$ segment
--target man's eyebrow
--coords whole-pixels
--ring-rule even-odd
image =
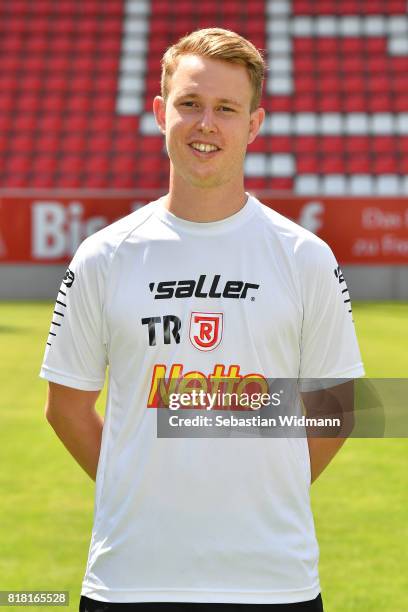
[[[242,104],[235,100],[226,98],[221,98],[223,99],[219,99],[218,102],[226,104],[230,104],[234,105],[238,107],[242,107]]]
[[[235,100],[226,98],[219,98],[218,100],[217,98],[217,103],[228,104],[230,104],[241,108],[242,104]],[[197,94],[193,93],[187,93],[181,93],[175,98],[178,100],[182,98],[190,98],[197,99],[201,97]]]

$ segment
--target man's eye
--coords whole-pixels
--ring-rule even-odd
[[[230,108],[231,107],[221,106],[220,109],[225,112],[234,112],[234,109]]]
[[[180,104],[183,106],[192,107],[196,104],[196,103],[192,101],[186,101]]]

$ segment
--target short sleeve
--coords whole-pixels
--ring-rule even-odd
[[[351,298],[342,272],[330,248],[321,239],[313,238],[300,255],[301,282],[303,301],[303,319],[301,339],[301,360],[299,377],[303,379],[316,378],[356,378],[364,375],[364,371],[354,325],[352,313]]]
[[[52,382],[79,389],[92,391],[101,389],[104,384],[107,362],[106,335],[103,319],[104,305],[105,269],[103,255],[98,252],[90,238],[82,243],[74,257],[62,281],[56,300],[40,376]]]

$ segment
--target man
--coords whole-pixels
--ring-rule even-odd
[[[329,248],[318,238],[268,208],[244,192],[243,167],[247,145],[256,138],[265,115],[259,105],[265,64],[253,44],[232,32],[215,28],[190,33],[167,51],[162,62],[162,95],[154,99],[154,112],[170,158],[170,193],[85,240],[73,260],[60,289],[41,375],[50,382],[46,412],[48,420],[72,455],[96,482],[95,518],[80,607],[81,611],[140,610],[250,610],[262,608],[277,610],[322,610],[317,566],[318,552],[309,500],[310,483],[324,468],[345,440],[335,439],[303,438],[268,438],[262,437],[170,438],[157,436],[158,395],[180,380],[187,384],[194,377],[209,385],[214,378],[253,376],[257,378],[355,378],[363,373],[352,320],[338,280],[337,264]],[[104,422],[93,408],[109,365],[109,391]]]

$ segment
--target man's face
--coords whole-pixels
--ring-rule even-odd
[[[167,150],[171,161],[173,179],[180,178],[190,185],[205,188],[215,187],[234,181],[243,181],[243,166],[247,145],[254,140],[264,117],[264,111],[260,109],[250,112],[252,89],[249,77],[244,66],[238,65],[194,55],[186,55],[180,57],[175,71],[169,81],[169,93],[166,104],[160,96],[155,99],[154,108],[156,119],[161,129],[165,133]]]

